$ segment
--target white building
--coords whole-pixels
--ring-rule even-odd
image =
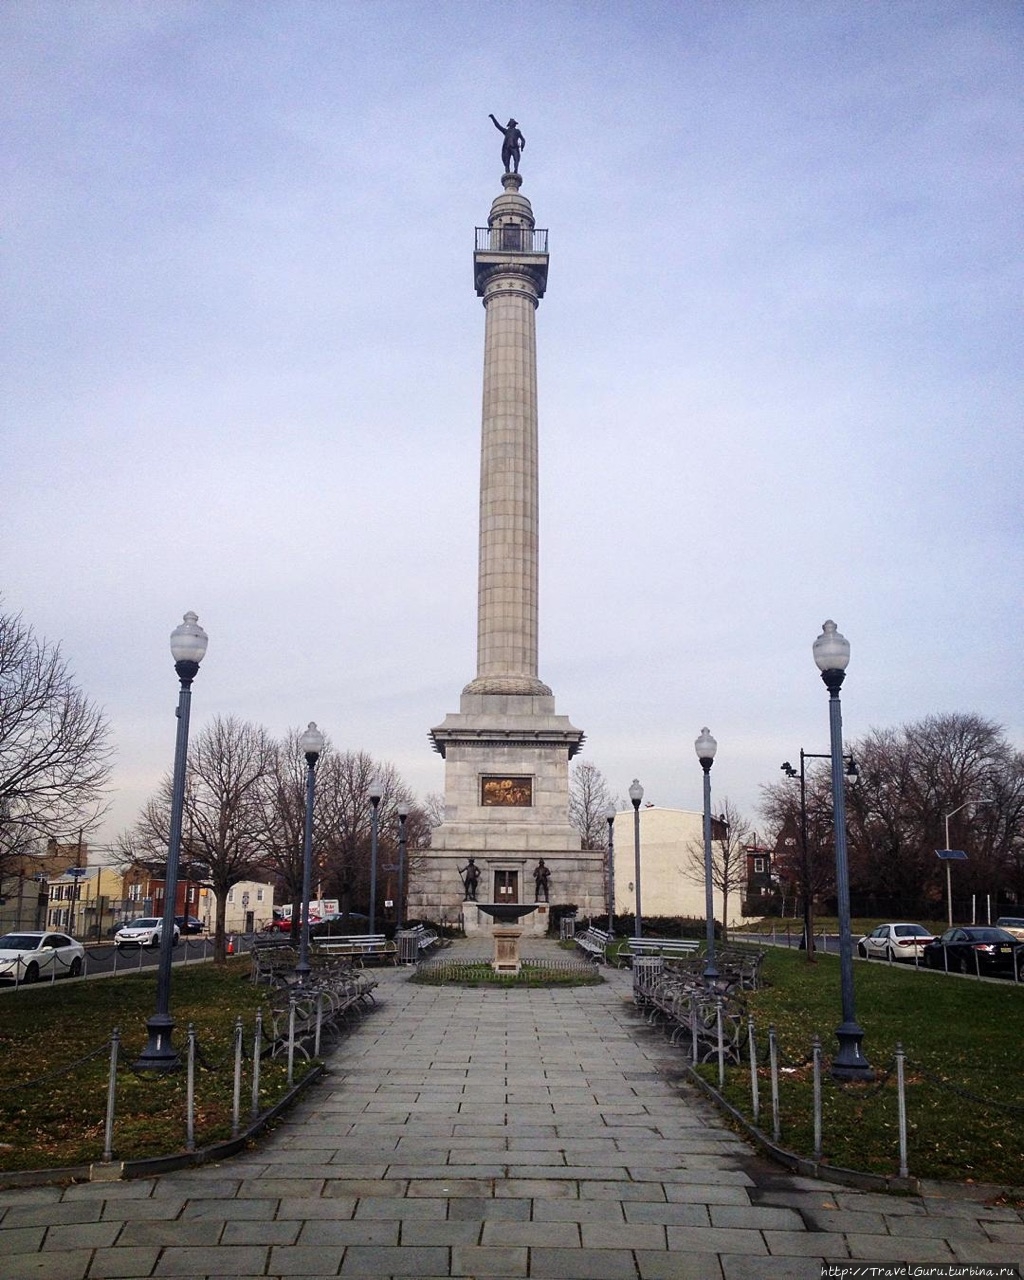
[[[705,920],[705,888],[703,874],[698,875],[690,866],[689,847],[703,851],[703,814],[697,811],[642,806],[639,811],[641,886],[641,913],[643,917],[663,916],[684,916]],[[616,815],[614,822],[615,914],[632,914],[635,910],[635,843],[634,812],[632,808]],[[730,893],[728,927],[741,923],[742,893]],[[715,919],[722,921],[722,894],[716,889],[713,894]]]
[[[225,914],[225,931],[229,933],[251,933],[273,917],[274,889],[273,884],[253,881],[240,881],[228,891]],[[216,901],[212,890],[204,888],[201,892],[200,909],[197,914],[210,932],[214,929],[216,921]]]

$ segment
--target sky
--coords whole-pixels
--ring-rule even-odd
[[[619,798],[637,776],[654,804],[700,809],[702,776],[692,743],[705,724],[720,743],[711,782],[757,825],[760,788],[800,753],[828,750],[828,700],[810,652],[823,620],[833,617],[853,647],[842,700],[846,739],[941,712],[978,712],[1024,748],[1022,680],[1021,182],[1024,130],[1020,71],[1024,12],[1014,0],[877,4],[814,0],[461,3],[438,1],[9,0],[0,10],[4,192],[0,585],[4,605],[61,648],[82,689],[107,711],[117,755],[101,846],[129,826],[172,762],[178,686],[167,638],[186,610],[196,610],[211,640],[192,694],[192,733],[219,714],[259,722],[276,735],[315,719],[334,744],[392,762],[419,796],[443,789],[443,764],[427,740],[475,673],[478,467],[484,314],[471,276],[474,233],[500,189],[500,138],[487,116],[516,117],[526,139],[522,189],[550,238],[549,288],[537,314],[541,454],[540,671]]]

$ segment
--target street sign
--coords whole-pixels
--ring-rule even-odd
[[[959,861],[968,859],[966,852],[961,850],[936,850],[936,855],[939,859],[946,860],[955,860]]]

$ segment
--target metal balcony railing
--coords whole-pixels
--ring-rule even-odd
[[[547,241],[548,229],[532,229],[524,226],[512,225],[493,227],[476,227],[476,252],[513,253],[540,255],[547,254],[548,250]]]

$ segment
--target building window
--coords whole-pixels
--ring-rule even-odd
[[[532,777],[506,777],[486,776],[481,779],[481,805],[485,807],[532,807]]]
[[[234,889],[228,891],[227,897],[227,901],[230,905],[234,903]]]
[[[257,888],[257,903],[262,903],[264,900],[264,890],[261,888]]]
[[[753,869],[755,874],[763,874],[765,869],[765,862],[764,858],[758,857],[753,858]]]

